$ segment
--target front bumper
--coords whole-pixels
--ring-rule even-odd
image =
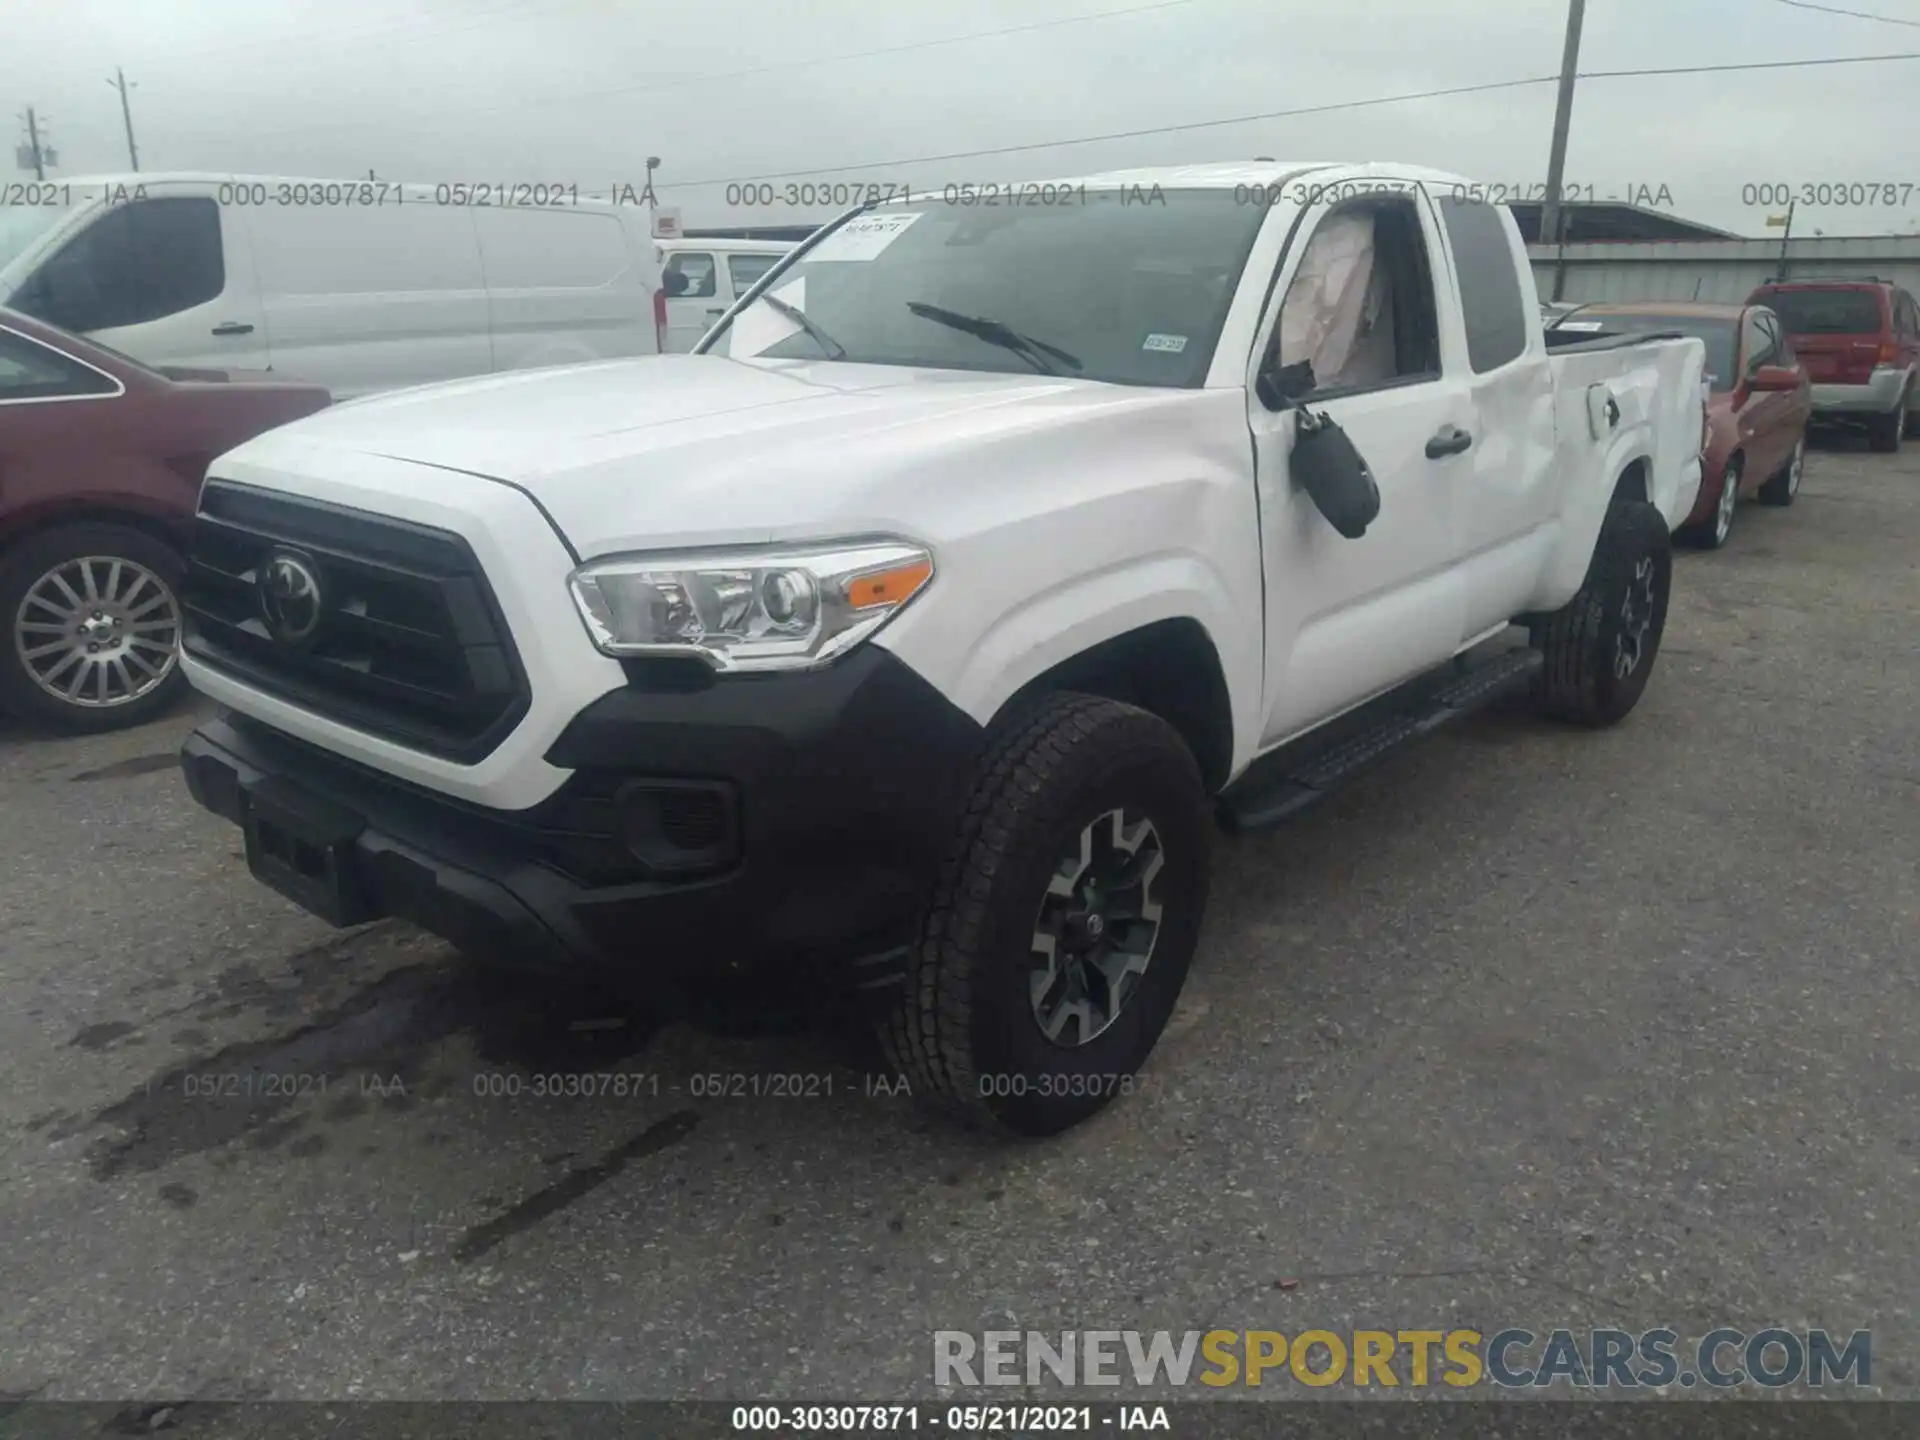
[[[1874,370],[1870,381],[1864,384],[1817,383],[1811,386],[1811,401],[1815,413],[1844,414],[1889,414],[1896,409],[1909,381],[1909,371],[1886,368]]]
[[[262,879],[339,926],[396,915],[473,952],[518,969],[590,971],[671,1005],[693,980],[791,961],[897,957],[907,943],[957,825],[984,731],[892,654],[868,645],[827,670],[792,676],[672,679],[643,675],[582,711],[548,752],[549,763],[573,773],[556,795],[527,811],[490,810],[392,778],[246,718],[226,715],[199,728],[182,748],[183,771],[196,802],[246,829],[249,864]],[[660,863],[658,825],[636,842],[627,796],[677,784],[728,798],[727,843],[691,871]]]

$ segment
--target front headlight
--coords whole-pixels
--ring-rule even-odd
[[[694,655],[721,670],[798,670],[826,662],[870,636],[926,586],[933,574],[932,556],[925,549],[894,540],[811,547],[686,555],[624,556],[588,563],[572,574],[569,587],[596,647],[612,656]]]

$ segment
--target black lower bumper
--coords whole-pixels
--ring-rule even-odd
[[[876,960],[904,948],[956,826],[983,735],[979,726],[888,653],[870,645],[827,671],[649,686],[645,675],[582,711],[547,756],[573,774],[559,793],[528,812],[488,811],[393,779],[229,713],[195,731],[182,750],[183,771],[196,802],[245,829],[249,865],[258,877],[338,926],[396,915],[492,961],[521,968],[591,971],[671,1000],[689,982],[797,960]],[[659,797],[684,793],[699,803],[661,811]]]

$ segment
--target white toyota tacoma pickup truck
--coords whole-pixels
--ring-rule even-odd
[[[716,977],[817,975],[866,997],[888,1052],[919,1096],[1023,1134],[1062,1130],[1128,1087],[1173,1011],[1204,919],[1213,831],[1276,823],[1400,744],[1502,695],[1587,726],[1619,721],[1649,682],[1669,601],[1671,528],[1695,502],[1702,430],[1700,341],[1656,336],[1547,343],[1521,235],[1461,178],[1399,165],[1257,164],[1126,172],[985,197],[948,193],[851,211],[773,268],[690,353],[471,380],[348,403],[268,434],[218,459],[204,488],[186,588],[185,672],[221,709],[183,748],[196,800],[240,826],[257,877],[340,926],[400,915],[488,963],[597,973],[672,1004]]]

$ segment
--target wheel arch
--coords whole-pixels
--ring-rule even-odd
[[[1650,472],[1650,457],[1639,455],[1629,460],[1621,470],[1612,491],[1611,501],[1632,500],[1651,503]]]
[[[1193,753],[1210,794],[1224,787],[1231,773],[1234,751],[1233,709],[1224,666],[1211,636],[1199,621],[1189,616],[1153,621],[1101,641],[1061,661],[1026,682],[1003,703],[993,722],[997,725],[1049,695],[1064,692],[1089,693],[1136,706],[1162,718],[1178,732]]]
[[[123,501],[102,502],[84,498],[72,498],[24,510],[0,526],[0,561],[28,541],[51,530],[74,524],[119,524],[142,533],[184,557],[187,522],[169,513]]]

